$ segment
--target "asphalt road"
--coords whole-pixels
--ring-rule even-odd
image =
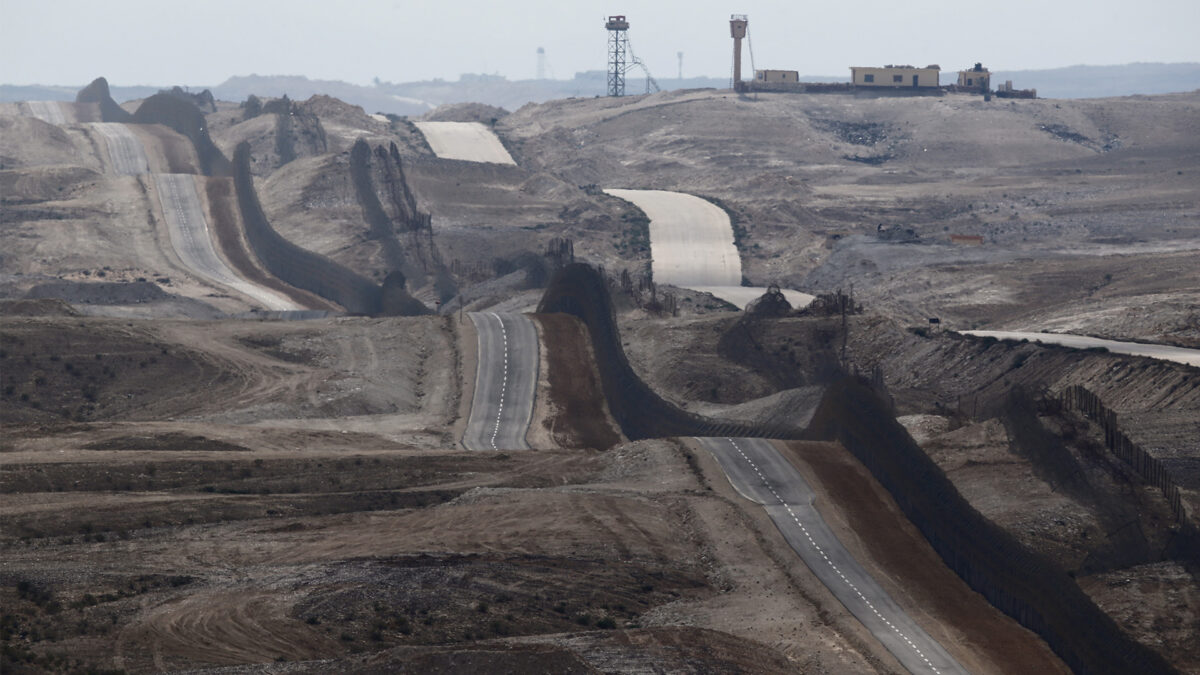
[[[237,276],[216,253],[195,184],[195,177],[187,174],[154,174],[156,186],[172,245],[186,267],[202,278],[215,284],[233,289],[260,303],[269,310],[283,311],[304,309],[293,302],[272,291],[253,284]]]
[[[1147,357],[1176,362],[1200,367],[1200,350],[1163,345],[1124,342],[1067,334],[1008,331],[973,330],[960,332],[963,334],[1002,339],[1020,340],[1024,339],[1034,342],[1060,345],[1077,349],[1104,348],[1113,353]]]
[[[95,123],[91,125],[104,137],[111,163],[115,172],[124,175],[135,175],[149,173],[149,164],[144,148],[140,140],[125,124],[117,123]]]
[[[59,102],[53,101],[29,101],[25,103],[29,111],[30,115],[50,124],[63,125],[68,123],[62,107]]]
[[[707,200],[685,193],[651,190],[606,189],[607,194],[629,201],[643,211],[650,220],[650,237],[653,278],[655,282],[709,293],[742,309],[750,302],[766,292],[766,288],[741,286],[742,271],[739,253],[735,245],[732,226],[727,213]],[[795,306],[804,306],[812,301],[813,296],[796,291],[784,290],[785,297]]]
[[[469,315],[476,328],[478,336],[477,372],[473,398],[463,442],[468,450],[505,450],[530,449],[525,440],[532,413],[539,367],[539,346],[536,328],[526,315],[510,313],[473,312]]]
[[[480,123],[446,122],[416,122],[415,124],[425,137],[431,148],[439,158],[491,163],[516,165],[516,163],[492,130]]]
[[[714,455],[734,487],[742,496],[763,506],[786,540],[806,564],[837,598],[911,673],[967,673],[944,649],[905,613],[847,551],[825,523],[814,506],[814,495],[809,485],[793,465],[785,459],[768,440],[748,438],[699,438],[699,442]]]

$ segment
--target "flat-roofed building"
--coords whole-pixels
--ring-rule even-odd
[[[958,79],[957,86],[965,88],[983,89],[990,86],[990,73],[987,68],[983,67],[981,63],[976,63],[972,69],[964,70],[958,72]]]
[[[774,70],[764,69],[755,71],[755,81],[759,83],[772,84],[777,84],[781,83],[790,84],[797,84],[799,81],[798,71],[784,70]]]
[[[851,67],[853,85],[862,87],[921,88],[935,88],[939,86],[940,67],[936,65],[931,65],[924,68],[916,68],[908,65],[902,66],[889,65],[882,67]]]

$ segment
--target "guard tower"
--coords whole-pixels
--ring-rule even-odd
[[[731,34],[734,41],[733,54],[733,87],[735,91],[741,91],[743,86],[741,76],[741,45],[742,39],[746,37],[748,23],[748,19],[747,15],[738,15],[736,14],[731,16],[730,24]]]
[[[624,15],[616,15],[607,17],[606,28],[609,32],[608,47],[609,56],[608,60],[607,95],[615,97],[625,96],[625,88],[626,55],[628,48],[628,40],[627,33],[629,24]]]

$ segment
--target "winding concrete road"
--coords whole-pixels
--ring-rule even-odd
[[[515,165],[516,163],[492,130],[480,123],[446,122],[416,122],[415,124],[425,137],[434,153],[440,158],[479,162]]]
[[[59,125],[67,124],[68,121],[63,108],[57,101],[29,101],[25,103],[30,115],[50,124]]]
[[[118,123],[94,123],[89,126],[95,129],[104,137],[112,166],[116,173],[124,175],[138,175],[150,172],[148,159],[143,145],[139,138],[130,130],[126,124]]]
[[[742,309],[750,302],[767,292],[765,288],[743,287],[740,255],[735,245],[732,225],[726,212],[707,200],[684,193],[653,190],[607,189],[605,193],[630,202],[643,211],[649,219],[652,273],[655,282],[709,293]],[[814,296],[785,289],[784,294],[794,307],[807,306]]]
[[[539,346],[537,332],[533,323],[526,315],[510,313],[472,312],[470,316],[478,335],[478,355],[475,388],[463,442],[468,450],[509,450],[530,449],[525,439],[532,415],[539,364]]]
[[[286,311],[305,309],[290,300],[270,290],[251,283],[237,276],[216,253],[195,184],[195,177],[187,174],[154,174],[155,183],[172,245],[185,265],[197,275],[215,284],[233,289],[274,311]]]
[[[747,438],[698,438],[699,442],[714,456],[739,494],[747,499],[763,506],[786,540],[806,564],[848,610],[912,673],[963,674],[967,672],[944,648],[909,617],[849,553],[828,527],[814,506],[814,492],[799,472],[768,440]]]
[[[1104,348],[1113,353],[1154,358],[1200,367],[1200,350],[1164,345],[1125,342],[1068,334],[1009,331],[969,330],[960,333],[980,337],[992,337],[1009,340],[1026,340],[1048,344],[1054,344],[1079,349]]]
[[[743,311],[750,303],[759,298],[768,290],[763,287],[756,287],[730,286],[724,287],[688,286],[690,290],[708,293],[735,306]],[[781,289],[781,292],[794,309],[798,309],[808,306],[814,299],[813,295],[790,289]]]

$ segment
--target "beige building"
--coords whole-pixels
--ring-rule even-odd
[[[987,68],[984,68],[981,63],[976,63],[972,69],[959,71],[957,83],[959,87],[973,88],[977,88],[981,89],[990,86],[990,73]]]
[[[852,84],[863,87],[922,88],[934,88],[939,86],[940,67],[936,65],[931,65],[924,68],[917,68],[910,66],[897,66],[889,65],[884,67],[851,67],[852,75]]]
[[[796,84],[799,82],[798,75],[798,71],[780,70],[755,70],[755,81],[759,83],[770,84],[786,83],[787,84]]]

